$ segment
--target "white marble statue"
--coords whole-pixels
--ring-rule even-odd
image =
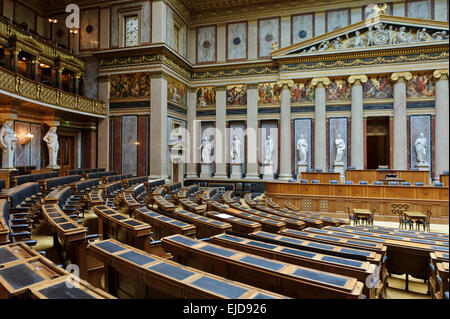
[[[416,140],[414,144],[415,146],[416,156],[418,164],[427,164],[427,139],[425,138],[423,133],[420,133],[419,137]]]
[[[387,31],[388,32],[389,42],[390,44],[394,44],[393,42],[395,38],[394,36],[394,32],[398,30],[391,25]]]
[[[58,127],[54,126],[49,129],[49,130],[43,139],[47,144],[49,153],[49,163],[48,167],[53,168],[54,168],[58,167],[57,162],[58,151],[59,149],[58,136],[56,133],[57,128]]]
[[[432,34],[432,36],[433,40],[438,41],[449,39],[447,38],[449,37],[446,31],[439,31]]]
[[[419,42],[423,42],[431,40],[431,37],[426,30],[426,28],[424,28],[422,29],[417,31],[416,36],[416,41]]]
[[[232,159],[232,163],[241,163],[241,142],[237,137],[236,135],[233,136],[232,149],[231,155]]]
[[[211,147],[212,149],[211,143],[207,138],[203,138],[200,146],[201,152],[201,157],[202,163],[210,164],[211,162]]]
[[[339,37],[338,37],[334,40],[333,40],[331,44],[333,45],[334,49],[340,49],[344,48],[342,39]]]
[[[408,43],[412,42],[411,40],[411,36],[412,30],[409,31],[409,33],[405,33],[406,27],[401,26],[403,27],[400,27],[398,32],[396,35],[395,39],[396,39],[395,43],[397,44]]]
[[[264,163],[266,164],[270,164],[274,163],[272,161],[273,145],[273,141],[271,137],[272,136],[268,136],[265,143],[265,158]]]
[[[17,141],[13,127],[13,121],[9,120],[6,120],[3,125],[0,131],[0,146],[2,150],[2,168],[13,168],[14,154],[15,153],[16,141]]]
[[[299,160],[298,164],[305,164],[307,163],[307,159],[308,145],[306,140],[303,135],[300,135],[300,137],[297,142],[297,145],[296,145],[299,155]]]
[[[318,48],[318,51],[324,51],[328,50],[328,49],[330,46],[330,42],[329,40],[325,40],[327,41],[323,41],[322,44],[321,42]]]
[[[342,138],[340,134],[338,134],[336,139],[335,142],[336,152],[335,163],[342,163],[344,158],[346,145],[345,146],[345,142]]]

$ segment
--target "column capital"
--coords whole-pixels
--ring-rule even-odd
[[[221,91],[225,91],[227,90],[227,86],[216,86],[215,89],[216,92]]]
[[[197,89],[198,88],[188,87],[187,90],[188,93],[196,93]]]
[[[96,78],[97,82],[109,82],[110,76],[108,75],[100,75],[96,76]]]
[[[165,79],[167,82],[167,78],[168,79],[166,74],[162,72],[154,72],[156,73],[151,73],[150,76],[151,79]]]
[[[324,87],[330,84],[331,81],[330,81],[328,77],[322,77],[318,78],[313,78],[311,81],[311,86],[316,87]]]
[[[245,86],[247,86],[247,90],[252,89],[258,89],[259,87],[259,83],[249,83]]]
[[[281,87],[283,88],[281,89],[289,89],[294,86],[294,84],[293,80],[279,80],[281,81],[277,81],[277,85]]]
[[[348,77],[348,83],[352,85],[363,85],[361,84],[367,82],[368,78],[366,75],[352,75]]]
[[[412,76],[411,72],[397,72],[391,74],[391,80],[394,82],[398,82],[403,83],[401,82],[409,81],[412,77]]]
[[[438,69],[440,70],[435,70],[433,73],[433,77],[439,80],[448,80],[449,74],[449,70],[447,69]]]

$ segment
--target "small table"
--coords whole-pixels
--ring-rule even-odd
[[[366,209],[361,209],[353,208],[353,213],[358,220],[366,220],[367,222],[371,219],[372,213],[370,210]]]
[[[408,211],[406,211],[403,213],[411,219],[415,219],[413,220],[420,219],[424,219],[428,216],[427,215],[420,212]]]

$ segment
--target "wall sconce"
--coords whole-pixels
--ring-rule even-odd
[[[47,20],[51,23],[57,24],[55,23],[57,23],[57,19],[54,19],[50,18]]]
[[[19,136],[20,143],[24,146],[30,143],[31,141],[34,137],[34,135],[30,133],[28,133],[24,135],[20,137]]]
[[[133,144],[137,146],[139,146],[140,143],[137,141],[136,140]]]

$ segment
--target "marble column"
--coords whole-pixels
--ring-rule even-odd
[[[150,116],[150,144],[149,148],[150,158],[150,178],[167,178],[167,148],[168,150],[167,141],[167,75],[160,73],[154,73],[151,77],[151,93]]]
[[[97,77],[98,87],[98,98],[106,103],[105,118],[98,119],[98,129],[97,162],[97,167],[101,168],[110,169],[109,165],[110,155],[110,131],[109,104],[109,76],[104,76],[102,77]]]
[[[215,146],[215,152],[214,156],[216,165],[216,169],[215,173],[214,178],[227,178],[226,165],[226,100],[226,85],[221,87],[216,87],[216,123]]]
[[[247,141],[246,145],[247,149],[247,170],[245,179],[259,179],[258,170],[258,91],[259,83],[254,83],[252,84],[247,84],[247,126],[246,131]]]
[[[351,165],[360,170],[364,169],[364,145],[363,136],[364,132],[363,117],[363,92],[362,83],[366,83],[368,79],[366,75],[353,75],[348,78],[349,85],[352,85],[351,92],[352,93],[351,100],[352,101],[351,108]]]
[[[393,129],[394,133],[393,150],[393,170],[407,170],[408,141],[407,136],[407,120],[406,97],[406,82],[412,78],[412,74],[409,72],[400,72],[391,74],[391,80],[395,82],[393,91],[394,99],[394,125]]]
[[[60,90],[62,90],[62,75],[63,69],[62,67],[58,67],[57,70],[57,88]]]
[[[187,138],[188,138],[187,142],[189,145],[189,155],[187,159],[186,157],[187,163],[187,178],[195,178],[199,176],[197,176],[195,159],[196,149],[199,147],[195,144],[197,133],[195,128],[196,122],[196,94],[195,89],[188,89],[187,96]]]
[[[38,58],[34,58],[36,59],[33,62],[33,80],[36,82],[40,82],[39,75],[39,68],[40,62]]]
[[[12,53],[13,65],[13,72],[18,73],[18,57],[21,50],[19,49],[14,49],[10,52]]]
[[[167,1],[163,0],[157,0],[151,2],[152,8],[151,12],[152,16],[151,23],[152,21],[152,39],[151,37],[153,43],[166,43],[166,33],[167,25],[166,27],[167,19],[167,7],[166,5]]]
[[[435,132],[434,136],[435,140],[435,164],[434,179],[438,181],[441,173],[449,170],[449,92],[449,84],[448,80],[449,72],[448,68],[441,70],[437,70],[432,74],[436,78],[435,91]]]
[[[292,145],[291,140],[291,104],[290,97],[291,99],[290,85],[293,85],[292,79],[289,84],[281,80],[282,87],[281,96],[280,119],[280,171],[279,180],[288,180],[292,178],[291,161],[291,149]]]
[[[326,95],[325,88],[330,82],[329,78],[323,77],[325,78],[316,78],[312,79],[311,84],[315,89],[315,120],[314,141],[315,139],[314,148],[314,157],[315,169],[319,168],[326,172],[327,167],[326,158],[327,147],[326,140],[327,140],[326,133]]]

